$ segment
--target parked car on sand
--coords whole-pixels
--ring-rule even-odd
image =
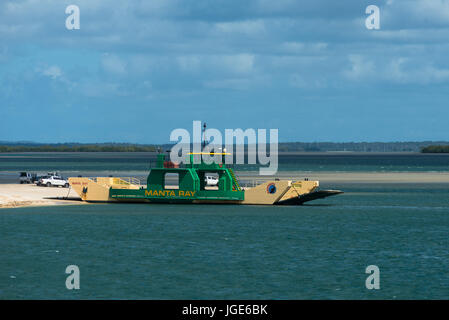
[[[50,187],[54,186],[57,187],[61,186],[66,188],[69,187],[69,182],[61,177],[59,176],[45,176],[47,177],[43,177],[39,180],[38,185],[40,185]]]
[[[36,182],[37,176],[38,175],[27,172],[20,172],[19,180],[20,184],[28,183],[26,184],[28,184]]]

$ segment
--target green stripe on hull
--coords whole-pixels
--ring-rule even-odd
[[[227,202],[225,201],[236,202],[244,200],[244,192],[240,191],[231,191],[209,190],[199,191],[185,190],[156,190],[140,189],[136,190],[130,189],[118,189],[110,188],[110,198],[118,200],[128,200],[139,199],[154,202],[169,202],[173,203],[178,202],[182,203],[201,202],[201,201],[208,202]],[[181,191],[182,196],[179,195]]]

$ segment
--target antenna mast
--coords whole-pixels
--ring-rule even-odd
[[[206,145],[206,138],[205,134],[206,128],[206,123],[204,123],[203,126],[203,130],[202,139],[203,139],[202,143],[202,147],[201,152],[202,152]]]

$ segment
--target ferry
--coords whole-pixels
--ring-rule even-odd
[[[190,152],[190,162],[179,164],[171,162],[162,152],[157,157],[156,167],[151,169],[147,178],[146,185],[142,185],[138,179],[134,178],[110,177],[98,177],[94,178],[82,177],[72,177],[68,179],[71,188],[76,191],[83,201],[92,202],[135,202],[158,203],[197,204],[231,204],[254,205],[301,205],[306,202],[343,193],[339,190],[318,190],[319,182],[306,179],[297,181],[273,179],[251,187],[241,187],[232,168],[227,167],[222,161],[218,163],[206,163],[201,159],[198,164],[193,161],[194,154]],[[209,153],[213,155],[223,155],[226,153]]]

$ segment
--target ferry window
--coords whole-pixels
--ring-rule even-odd
[[[164,177],[164,188],[167,189],[179,189],[179,174],[177,173],[166,173]]]

